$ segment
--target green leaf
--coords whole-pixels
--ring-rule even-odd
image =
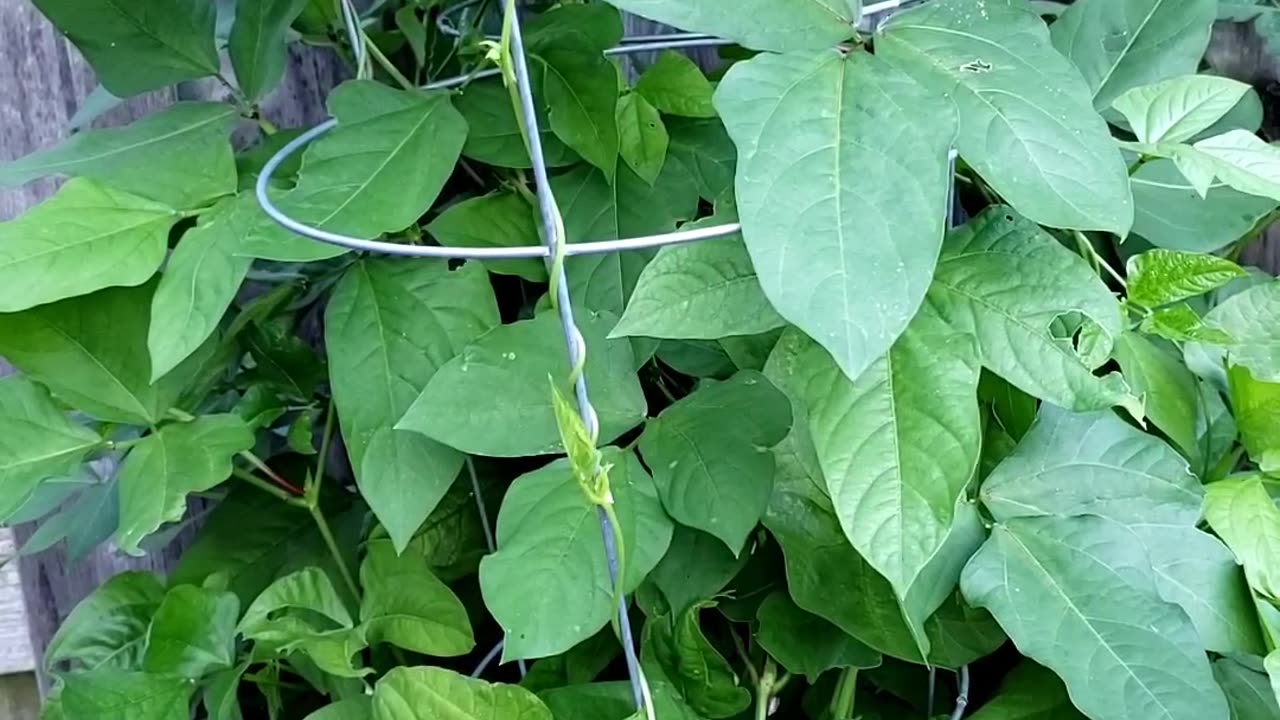
[[[0,499],[0,516],[11,522],[9,516],[21,508],[46,478],[69,474],[79,466],[87,453],[103,444],[99,435],[91,429],[71,422],[64,411],[55,404],[45,389],[20,376],[12,376],[0,380]]]
[[[195,685],[181,677],[156,675],[103,668],[86,672],[74,673],[62,677],[63,686],[60,698],[63,720],[187,720],[190,716],[188,705]]]
[[[1087,263],[1031,222],[995,206],[949,236],[930,291],[930,302],[951,325],[976,336],[984,366],[1033,396],[1080,411],[1133,403],[1128,388],[1117,374],[1097,377],[1091,371],[1108,356],[1112,342],[1122,329],[1120,305]],[[1052,334],[1051,325],[1057,318],[1074,313],[1087,318],[1101,331],[1098,357],[1086,357]]]
[[[1266,142],[1250,131],[1237,129],[1197,142],[1194,146],[1176,145],[1169,147],[1157,146],[1156,151],[1171,156],[1192,185],[1201,195],[1205,194],[1215,178],[1241,192],[1280,201],[1280,149]]]
[[[1267,675],[1249,668],[1233,659],[1224,657],[1214,661],[1213,666],[1215,677],[1226,696],[1231,709],[1231,720],[1268,720],[1280,714],[1280,706],[1269,685]]]
[[[1264,660],[1264,666],[1269,677],[1274,697],[1280,702],[1280,650],[1270,652]]]
[[[373,720],[373,711],[372,698],[365,696],[356,696],[337,701],[308,715],[304,720]]]
[[[287,33],[292,23],[302,12],[308,0],[260,0],[256,2],[237,3],[234,23],[229,36],[228,50],[239,88],[250,101],[256,100],[271,91],[283,77],[286,60]]]
[[[204,416],[191,422],[167,425],[145,439],[130,452],[120,469],[121,516],[116,541],[119,548],[126,553],[140,554],[138,543],[165,523],[178,521],[187,510],[186,497],[188,493],[206,491],[230,477],[235,454],[253,447],[254,437],[247,424],[234,414]]]
[[[578,684],[553,688],[539,693],[539,697],[546,705],[556,720],[625,720],[634,714],[635,708],[630,686],[627,682]]]
[[[73,662],[88,670],[101,668],[140,669],[149,625],[165,594],[164,588],[153,574],[141,572],[126,572],[110,578],[79,603],[61,624],[45,651],[45,667],[53,670],[59,662]]]
[[[143,666],[147,672],[162,675],[176,675],[197,681],[212,671],[230,668],[235,658],[235,632],[240,609],[239,599],[230,592],[211,590],[190,585],[173,587],[166,595],[156,611],[147,634]]]
[[[146,342],[148,318],[154,286],[110,289],[13,314],[0,314],[0,354],[33,380],[45,385],[57,397],[98,420],[148,426],[159,421],[187,386],[193,363],[187,363],[152,385]]]
[[[178,83],[216,74],[220,67],[214,40],[215,4],[204,0],[121,0],[87,6],[76,0],[37,0],[35,4],[76,46],[93,68],[99,81],[114,95],[124,98]]]
[[[1127,265],[1128,299],[1151,309],[1204,294],[1223,286],[1234,279],[1247,276],[1244,270],[1229,260],[1202,253],[1156,249],[1130,257]]]
[[[623,316],[611,333],[611,337],[635,336],[680,339],[717,339],[731,336],[754,335],[783,327],[785,322],[765,297],[740,234],[693,243],[664,247],[640,274]],[[692,225],[719,224],[718,216]]]
[[[1141,332],[1175,342],[1228,343],[1232,340],[1224,331],[1205,326],[1201,317],[1187,303],[1182,303],[1160,309],[1143,319],[1139,327]]]
[[[1131,89],[1175,77],[1195,74],[1207,47],[1217,7],[1215,0],[1082,0],[1064,11],[1050,29],[1054,46],[1077,65],[1092,91],[1094,106],[1099,112],[1107,110],[1115,99]]]
[[[328,96],[327,105],[339,126],[306,149],[297,185],[277,202],[280,209],[295,219],[331,232],[370,238],[410,227],[429,209],[452,172],[467,136],[466,120],[452,107],[448,94],[399,91],[369,80],[352,80],[341,85]]]
[[[286,647],[311,638],[320,632],[333,629],[349,630],[355,626],[350,614],[325,573],[318,568],[308,567],[280,578],[265,589],[246,610],[236,630],[247,639],[275,648]],[[290,611],[306,611],[306,614],[291,613]]]
[[[208,716],[208,720],[244,720],[238,698],[238,690],[243,676],[250,664],[251,660],[244,660],[238,666],[212,674],[203,691],[202,701]]]
[[[768,505],[774,473],[774,458],[769,449],[782,440],[790,430],[791,416],[788,399],[756,371],[742,371],[723,383],[708,384],[674,404],[649,423],[640,441],[640,448],[668,513],[678,522],[707,532],[721,539],[737,555]]]
[[[910,627],[891,585],[855,551],[842,530],[820,477],[815,477],[804,457],[814,451],[797,451],[798,435],[794,432],[775,452],[778,470],[773,495],[763,521],[783,548],[789,592],[798,606],[829,621],[864,644],[887,655],[918,663],[925,662],[920,646],[930,649],[928,662],[953,669],[992,652],[1006,640],[987,613],[971,610],[949,595],[965,561],[982,541],[982,529],[974,505],[962,505],[968,520],[956,523],[954,546],[939,554],[939,568],[930,568],[927,574],[940,579],[936,588],[919,588],[920,595],[912,598],[914,607],[938,608],[922,629]]]
[[[561,141],[603,172],[608,181],[612,183],[619,155],[619,135],[616,117],[618,100],[618,75],[614,65],[597,50],[582,46],[580,41],[561,43],[541,49],[534,59],[538,61],[534,71],[540,71],[543,93],[549,108],[548,117],[551,129]],[[586,37],[575,32],[576,39]]]
[[[673,231],[679,222],[692,218],[697,212],[698,194],[693,177],[679,163],[667,163],[653,185],[645,183],[624,164],[619,166],[616,178],[611,185],[601,172],[582,166],[553,178],[551,185],[562,212],[566,237],[572,243],[655,235]],[[621,316],[642,269],[653,255],[653,251],[632,251],[569,258],[566,263],[571,295],[576,306]]]
[[[1250,85],[1227,78],[1208,75],[1184,75],[1150,85],[1135,87],[1118,96],[1113,102],[1113,107],[1125,116],[1138,140],[1145,143],[1182,142],[1190,140],[1211,127],[1229,113],[1251,89]],[[1192,62],[1193,67],[1199,61],[1196,57]]]
[[[0,312],[14,312],[115,286],[137,286],[150,278],[164,260],[169,230],[180,216],[167,206],[102,186],[89,179],[72,179],[53,197],[15,220],[0,224],[0,289]]]
[[[887,350],[922,304],[945,231],[947,200],[951,185],[947,157],[956,130],[944,101],[877,57],[860,51],[846,55],[825,51],[785,55],[761,55],[733,66],[716,92],[716,105],[738,147],[737,196],[745,241],[765,293],[780,314],[823,345],[849,377],[857,377]],[[871,92],[880,102],[867,101]]]
[[[384,641],[414,652],[443,657],[462,655],[471,651],[475,645],[466,609],[449,588],[432,574],[424,557],[409,552],[398,555],[388,542],[372,542],[360,569],[360,581],[364,591],[360,613],[371,646]]]
[[[1194,627],[1180,607],[1161,601],[1143,544],[1134,533],[1118,523],[1097,516],[1018,518],[996,525],[991,537],[968,564],[960,583],[966,599],[991,611],[1023,654],[1057,673],[1065,681],[1075,705],[1094,720],[1141,718],[1228,718],[1226,701],[1211,677],[1209,665]]]
[[[616,9],[606,4],[560,4],[531,17],[524,25],[525,46],[535,54],[545,48],[559,44],[579,44],[599,54],[621,42],[624,30],[620,14]]]
[[[707,639],[699,623],[700,614],[703,609],[716,607],[714,602],[702,602],[692,606],[673,618],[659,618],[654,621],[655,627],[646,645],[663,669],[665,674],[677,687],[685,702],[701,716],[709,718],[730,718],[745,710],[751,703],[751,693],[739,684],[739,679],[732,666]]]
[[[654,64],[644,71],[636,82],[635,91],[651,103],[653,107],[664,114],[697,118],[713,118],[717,116],[712,101],[714,88],[697,64],[684,54],[669,50],[661,52]]]
[[[1021,517],[1097,515],[1125,524],[1147,523],[1193,527],[1199,518],[1203,491],[1198,479],[1190,472],[1186,460],[1162,441],[1127,424],[1111,411],[1073,413],[1045,403],[1035,424],[1013,452],[984,481],[980,494],[983,504],[999,522]]]
[[[1028,660],[1023,660],[1005,677],[995,697],[986,703],[971,716],[972,720],[1084,720],[1084,716],[1076,711],[1063,684],[1052,672]]]
[[[1272,280],[1251,287],[1229,298],[1211,310],[1204,318],[1205,329],[1225,333],[1226,338],[1219,342],[1226,350],[1230,364],[1248,367],[1255,379],[1265,382],[1280,382],[1280,281]]]
[[[442,245],[450,247],[517,247],[538,245],[540,241],[535,212],[526,199],[515,192],[501,192],[458,202],[441,212],[425,229]],[[546,282],[548,277],[543,259],[529,258],[525,259],[485,259],[480,262],[493,273],[515,275],[531,282]]]
[[[1280,472],[1280,384],[1258,382],[1246,367],[1233,366],[1228,371],[1231,401],[1242,442],[1252,458],[1264,472]]]
[[[775,592],[767,598],[757,611],[759,626],[756,637],[757,642],[788,671],[806,676],[811,682],[827,670],[837,668],[869,668],[878,666],[882,660],[879,654],[846,634],[827,621],[800,609],[785,592]]]
[[[248,194],[222,201],[212,210],[201,217],[199,225],[185,233],[168,259],[152,301],[148,340],[153,380],[162,377],[197,350],[214,332],[234,300],[252,263],[252,258],[236,255],[240,241],[249,230],[257,212],[256,199]]]
[[[567,382],[570,371],[558,316],[547,311],[533,319],[495,328],[464,349],[461,354],[442,365],[398,424],[399,429],[416,431],[466,453],[502,457],[513,457],[561,452],[561,444],[546,378],[550,376],[558,382]],[[576,319],[587,345],[586,377],[600,422],[600,442],[607,443],[643,421],[646,404],[636,375],[631,347],[627,341],[604,339],[613,320],[607,316],[581,312]],[[503,398],[499,405],[491,401],[496,397]]]
[[[465,677],[447,669],[434,667],[400,667],[394,669],[379,680],[373,694],[373,720],[432,720],[443,717],[459,720],[553,720],[550,712],[535,695],[520,687],[490,683]]]
[[[943,551],[957,519],[957,508],[975,472],[982,442],[982,426],[976,394],[980,371],[971,338],[948,327],[926,306],[883,358],[877,360],[858,378],[850,382],[820,346],[795,332],[784,334],[770,360],[780,384],[796,402],[797,412],[805,414],[826,487],[848,542],[891,584],[910,622],[920,627],[937,606],[932,600],[918,607],[909,599],[920,588],[936,584],[938,566],[930,567]]]
[[[1052,47],[1044,23],[1020,1],[988,0],[978,12],[969,0],[943,0],[895,15],[881,30],[876,53],[937,90],[949,93],[959,109],[960,129],[956,144],[962,158],[1007,202],[1033,221],[1047,226],[1111,231],[1126,236],[1134,217],[1125,164],[1102,119],[1094,111],[1090,91],[1073,66]]]
[[[505,658],[538,658],[562,653],[606,626],[617,607],[606,561],[597,508],[572,481],[567,461],[562,459],[517,479],[504,498],[497,524],[498,551],[484,558],[480,568],[480,583],[486,606],[506,632]],[[673,527],[660,505],[653,483],[634,454],[606,448],[601,461],[610,467],[610,484],[623,538],[625,577],[623,591],[633,590],[666,553]]]
[[[1191,460],[1193,468],[1204,468],[1205,448],[1201,447],[1199,426],[1205,420],[1198,382],[1182,361],[1180,353],[1167,343],[1126,330],[1118,340],[1115,350],[1115,357],[1134,393],[1141,398],[1147,418],[1158,428]]]
[[[650,574],[648,578],[662,593],[673,612],[678,613],[699,601],[712,598],[725,588],[750,559],[748,554],[735,555],[722,541],[712,535],[677,523],[671,542],[666,554]]]
[[[634,92],[622,96],[617,102],[616,112],[619,141],[619,153],[624,162],[644,181],[651,184],[655,182],[665,162],[669,141],[669,136],[658,110],[641,94]]]
[[[861,13],[861,0],[748,0],[729,6],[714,0],[608,0],[621,9],[687,31],[723,37],[754,50],[789,51],[828,48],[852,37]]]
[[[466,157],[498,167],[531,168],[531,163],[512,104],[511,96],[499,79],[473,82],[454,95],[453,102],[466,121],[469,132],[462,152]],[[545,107],[538,105],[536,110],[544,156],[549,167],[557,167],[572,164],[580,158],[552,132]],[[536,97],[541,98],[540,78],[534,77]]]
[[[78,133],[55,147],[37,152],[0,166],[0,185],[17,186],[51,174],[92,179],[112,189],[150,199],[173,208],[185,209],[194,208],[236,189],[236,174],[230,136],[238,120],[237,109],[222,103],[180,102],[122,128],[89,130]]]
[[[1277,206],[1274,200],[1243,193],[1221,183],[1215,183],[1203,197],[1189,183],[1171,160],[1159,159],[1143,164],[1132,176],[1131,183],[1135,204],[1135,220],[1133,232],[1158,247],[1186,251],[1209,253],[1222,249],[1242,238]]]
[[[1221,481],[1210,484],[1207,489],[1205,504],[1205,518],[1211,527],[1233,552],[1243,566],[1251,588],[1260,595],[1273,601],[1280,600],[1280,566],[1275,562],[1280,555],[1280,513],[1260,477],[1253,476],[1240,479]]]
[[[429,438],[394,427],[425,386],[471,342],[499,323],[497,306],[485,271],[473,263],[451,272],[445,263],[406,263],[393,260],[367,260],[351,266],[336,289],[327,309],[326,335],[331,381],[343,433],[361,493],[401,551],[446,492],[463,465],[462,455]]]
[[[737,152],[733,142],[719,119],[700,119],[694,120],[668,117],[666,123],[670,139],[668,150],[668,165],[681,167],[687,175],[693,178],[700,196],[710,202],[718,202],[733,189],[736,169]]]

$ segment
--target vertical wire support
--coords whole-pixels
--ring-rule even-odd
[[[556,303],[564,334],[570,367],[580,367],[585,354],[585,342],[576,326],[564,264],[555,262],[562,240],[558,235],[558,209],[550,185],[540,136],[528,67],[523,44],[520,20],[517,16],[512,18],[510,51],[521,108],[520,119],[528,145],[538,201],[544,243],[549,249],[548,268],[558,275],[553,279],[557,293]],[[617,609],[618,627],[636,708],[652,716],[652,709],[646,701],[647,687],[637,657],[624,592],[615,592],[619,600]],[[618,549],[613,540],[615,532],[605,512],[601,508],[598,512],[611,583],[615,589],[623,588],[624,578],[619,577]],[[599,429],[598,419],[589,399],[585,372],[578,372],[575,381],[575,393],[579,413],[591,437],[597,437]]]

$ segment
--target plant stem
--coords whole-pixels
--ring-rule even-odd
[[[756,703],[755,720],[765,720],[769,717],[771,702],[775,689],[777,667],[772,658],[767,658],[763,670],[760,674],[756,690]]]
[[[961,720],[963,717],[968,704],[968,696],[970,685],[970,673],[967,665],[962,665],[959,670],[958,691],[954,710],[950,716],[950,720]]]
[[[294,496],[300,496],[304,494],[303,490],[299,489],[269,468],[264,461],[251,451],[246,450],[238,453],[239,457],[247,461],[256,469],[261,472],[282,488],[290,493]]]
[[[312,482],[317,485],[323,480],[326,470],[331,441],[333,435],[336,415],[336,410],[331,400],[328,407],[320,446]],[[306,490],[311,491],[310,485]]]
[[[759,685],[760,681],[759,673],[754,666],[747,650],[738,634],[730,628],[730,633],[735,650],[742,660],[746,669],[751,682],[755,685]]]
[[[858,670],[854,668],[846,668],[841,671],[837,684],[836,690],[831,702],[831,712],[832,720],[851,720],[853,712],[856,694]]]
[[[1123,288],[1127,290],[1127,282],[1124,277],[1111,267],[1101,255],[1097,252],[1092,243],[1083,233],[1077,230],[1072,230],[1073,233],[1081,250],[1087,254],[1091,262],[1097,267],[1101,268]]]
[[[382,52],[361,28],[361,33],[362,39],[368,52],[399,85],[405,90],[416,90],[417,88]]]
[[[232,467],[232,475],[289,504],[298,507],[305,507],[305,503],[299,498],[292,495],[278,487],[241,468]]]
[[[323,513],[317,504],[312,503],[307,506],[323,539],[337,566],[347,588],[355,599],[360,599],[359,589],[340,551],[335,538]]]

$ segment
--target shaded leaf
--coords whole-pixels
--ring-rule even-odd
[[[679,689],[681,697],[700,715],[709,718],[730,718],[745,710],[751,702],[751,693],[739,684],[739,678],[729,663],[707,639],[699,623],[701,610],[714,607],[714,603],[701,601],[670,619],[660,618],[654,621],[655,626],[649,638],[653,655],[664,670],[666,675]]]
[[[1280,513],[1260,477],[1255,476],[1212,483],[1207,488],[1205,504],[1205,518],[1211,527],[1233,552],[1243,567],[1251,588],[1260,595],[1275,600],[1280,599],[1280,567],[1275,560],[1280,557]]]
[[[538,245],[540,241],[535,212],[526,199],[514,192],[504,192],[461,201],[444,210],[427,226],[427,230],[440,244],[450,247],[514,247]],[[485,268],[495,273],[516,275],[532,282],[546,282],[547,272],[543,259],[526,259],[485,259],[481,261]]]
[[[73,673],[62,677],[63,687],[60,696],[61,712],[65,720],[186,720],[189,716],[188,703],[194,689],[192,682],[179,677],[130,672],[104,668],[85,672]]]
[[[251,102],[271,91],[283,77],[286,60],[287,33],[291,24],[302,12],[308,0],[260,0],[256,2],[236,3],[235,20],[229,36],[228,53],[235,71],[238,87]]]
[[[685,55],[668,49],[662,52],[651,66],[642,73],[636,83],[635,90],[658,110],[665,114],[698,118],[714,118],[716,114],[712,99],[714,88],[697,64]]]
[[[665,162],[669,140],[666,128],[658,111],[641,94],[634,92],[621,96],[616,107],[619,142],[619,153],[624,162],[643,180],[651,184],[656,180]]]
[[[788,671],[804,675],[812,682],[825,671],[835,668],[868,668],[877,666],[882,662],[879,654],[846,634],[827,621],[800,609],[784,592],[777,592],[767,598],[758,610],[759,627],[756,636],[757,642]]]
[[[975,720],[1085,720],[1083,716],[1073,706],[1062,682],[1047,669],[1028,660],[1023,660],[1003,680],[996,696],[982,706],[971,717]]]
[[[240,609],[239,600],[234,594],[183,584],[170,590],[157,608],[148,630],[143,665],[147,672],[159,675],[175,675],[196,680],[213,671],[230,668],[235,658],[235,631]]]
[[[1132,231],[1157,247],[1194,252],[1215,252],[1239,240],[1276,207],[1276,201],[1243,193],[1221,183],[1215,183],[1203,197],[1184,177],[1172,160],[1158,159],[1143,164],[1130,178],[1135,205],[1135,222]]]
[[[126,572],[110,578],[79,603],[61,624],[45,650],[45,667],[52,669],[60,662],[73,661],[89,671],[100,668],[140,669],[149,625],[165,594],[164,588],[153,574],[140,572]]]
[[[700,600],[712,599],[725,588],[744,566],[750,557],[746,554],[736,554],[719,539],[707,533],[676,523],[670,547],[648,578],[662,593],[673,612],[678,613]]]
[[[23,507],[45,478],[72,473],[90,450],[102,445],[102,440],[96,432],[70,421],[63,410],[55,404],[45,389],[20,376],[11,376],[0,380],[0,503],[0,515],[7,522],[20,522],[10,516]]]
[[[370,645],[386,642],[422,654],[445,657],[467,654],[475,645],[466,609],[449,588],[432,574],[425,559],[411,553],[397,554],[388,542],[374,542],[369,545],[368,552],[360,569],[360,581],[364,591],[360,613]]]

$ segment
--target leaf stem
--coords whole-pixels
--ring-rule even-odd
[[[304,502],[299,498],[241,468],[232,467],[232,475],[237,478],[249,483],[261,490],[270,494],[280,500],[296,507],[306,507]]]
[[[838,679],[836,689],[831,702],[831,720],[850,720],[853,715],[856,693],[858,672],[857,668],[846,668],[841,671]]]
[[[327,409],[325,423],[323,428],[321,442],[315,468],[313,482],[317,484],[322,482],[326,471],[327,463],[331,442],[335,427],[336,409],[331,400]]]
[[[304,491],[298,488],[275,472],[260,458],[250,450],[245,450],[238,453],[239,457],[245,460],[257,470],[265,475],[279,486],[290,493],[294,496],[300,496],[304,495]]]
[[[1082,252],[1088,255],[1088,259],[1098,268],[1105,270],[1107,274],[1119,284],[1121,288],[1127,290],[1127,280],[1115,270],[1097,251],[1088,237],[1078,230],[1072,230],[1073,233]]]
[[[418,89],[382,52],[361,27],[361,37],[369,54],[404,90],[411,91]]]
[[[749,677],[753,685],[759,685],[760,681],[760,677],[759,673],[753,664],[749,654],[739,635],[730,627],[730,635],[735,650],[743,662]]]
[[[968,665],[962,665],[959,670],[958,691],[954,710],[950,716],[950,720],[962,720],[969,701],[968,695],[970,686],[970,673]]]
[[[767,720],[770,714],[771,703],[776,687],[777,666],[772,658],[766,658],[763,670],[760,674],[756,689],[756,701],[755,720]]]
[[[360,596],[359,588],[346,564],[338,546],[336,540],[324,515],[317,503],[309,503],[307,507],[330,553],[338,568],[344,583],[354,599],[358,600]]]

